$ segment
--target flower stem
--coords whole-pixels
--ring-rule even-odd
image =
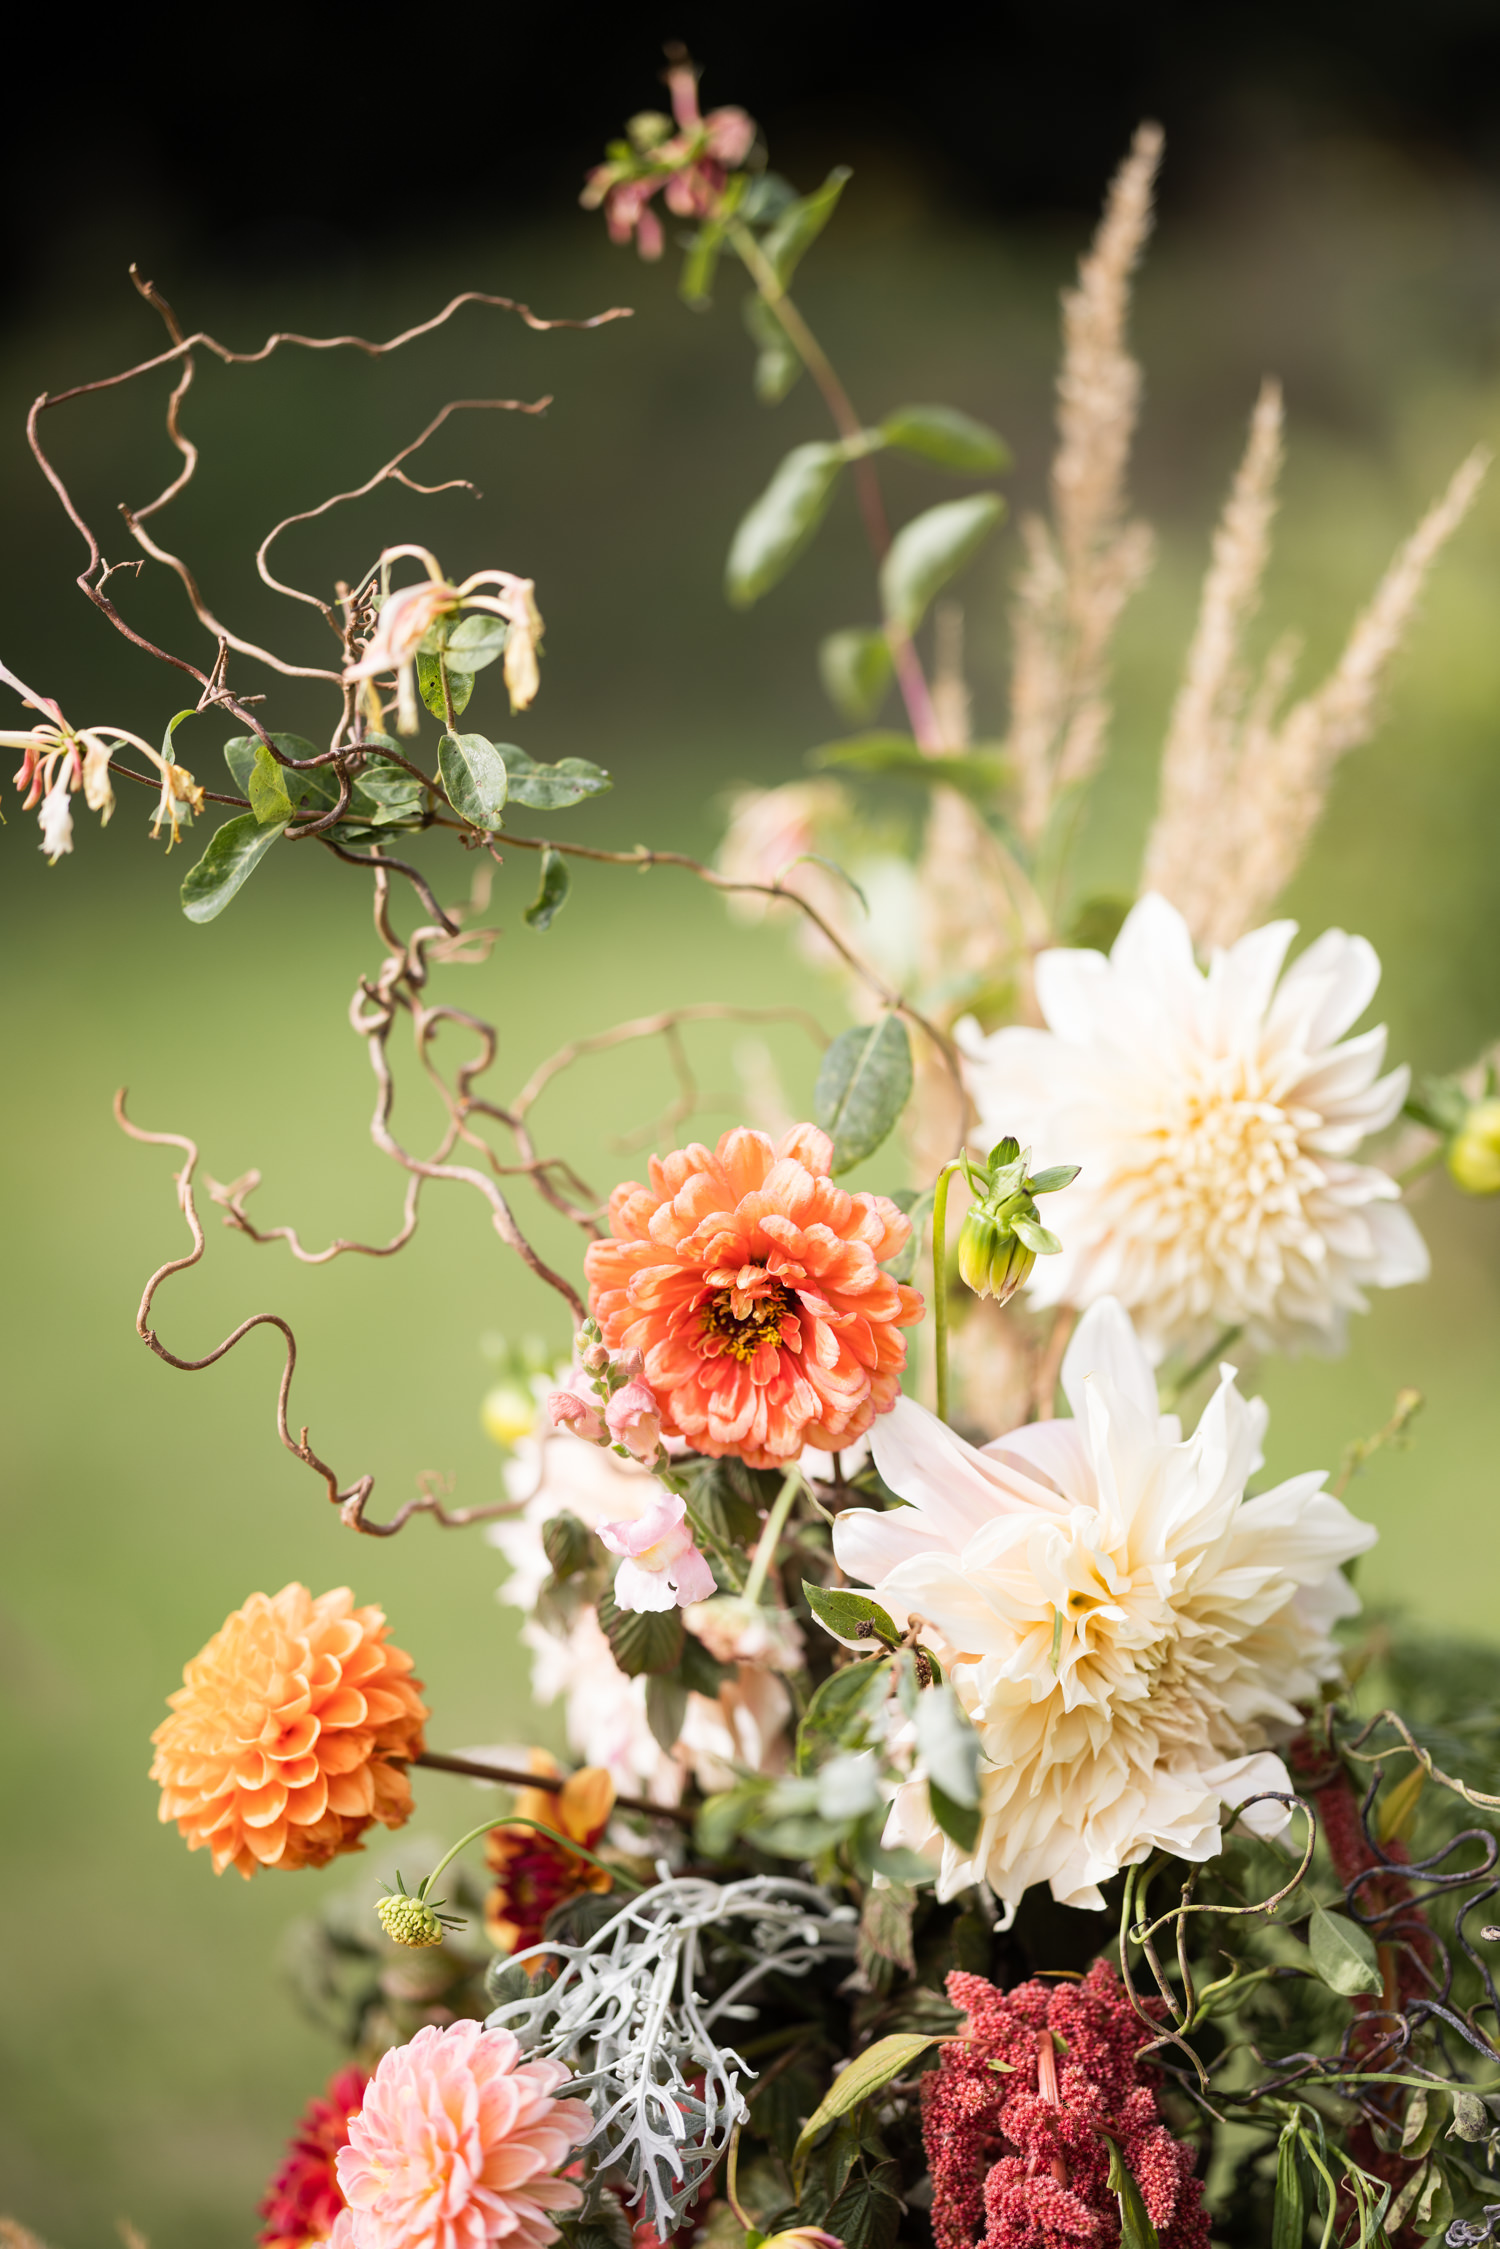
[[[1397,1186],[1403,1189],[1425,1175],[1443,1160],[1447,1151],[1445,1142],[1441,1142],[1394,1175]]]
[[[933,1297],[933,1320],[936,1378],[936,1409],[939,1420],[947,1422],[949,1407],[946,1212],[949,1179],[954,1171],[961,1168],[962,1158],[954,1158],[942,1167],[935,1182],[932,1225]]]
[[[427,1902],[433,1885],[448,1866],[468,1844],[499,1827],[525,1826],[548,1836],[570,1853],[578,1856],[637,1893],[643,1892],[645,1886],[620,1868],[608,1864],[588,1849],[543,1821],[520,1815],[492,1816],[467,1833],[449,1849],[420,1885],[417,1894],[419,1902]]]
[[[803,1480],[800,1468],[794,1465],[789,1468],[769,1513],[761,1536],[753,1555],[743,1594],[745,1601],[752,1605],[758,1605],[772,1565],[777,1547],[795,1498]]]
[[[1172,1410],[1177,1403],[1216,1362],[1223,1353],[1231,1348],[1243,1332],[1243,1323],[1226,1328],[1203,1354],[1189,1366],[1177,1380],[1164,1389],[1161,1402],[1164,1410]]]
[[[841,438],[847,446],[868,541],[877,564],[882,562],[892,542],[877,475],[862,424],[836,372],[751,230],[737,221],[727,230],[733,247],[821,393]],[[907,628],[896,619],[886,618],[884,629],[897,682],[917,741],[926,750],[936,750],[943,746],[925,674]],[[865,440],[864,449],[853,449]]]
[[[737,2169],[741,2125],[737,2122],[731,2135],[726,2164],[725,2194],[735,2217],[748,2233],[754,2230],[753,2223],[738,2200]]]

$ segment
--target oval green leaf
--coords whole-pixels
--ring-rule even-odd
[[[878,1639],[893,1647],[899,1642],[901,1635],[889,1613],[869,1595],[845,1589],[822,1587],[803,1581],[803,1593],[813,1614],[837,1639],[855,1642]],[[862,1625],[873,1626],[873,1633],[860,1631]]]
[[[1005,505],[997,494],[981,494],[933,507],[898,531],[881,567],[881,591],[886,613],[910,631],[916,630],[935,595],[965,566],[1001,520]]]
[[[807,762],[815,769],[840,768],[891,775],[927,786],[947,785],[977,799],[988,799],[1010,779],[1013,768],[1002,748],[979,745],[961,753],[930,753],[923,751],[912,736],[892,731],[878,731],[817,747],[809,753]]]
[[[257,743],[248,781],[248,794],[252,811],[260,824],[265,826],[291,819],[293,806],[283,769],[271,751],[263,744]]]
[[[422,701],[430,713],[441,722],[446,722],[448,710],[443,691],[443,659],[437,655],[419,652],[416,659],[416,675],[418,690]],[[450,660],[447,671],[448,698],[451,702],[454,715],[461,714],[471,697],[475,678],[471,671],[461,670]]]
[[[494,746],[482,735],[445,733],[439,744],[439,773],[450,804],[461,817],[480,829],[497,830],[502,824],[501,815],[507,799],[507,771],[505,761]]]
[[[533,761],[525,752],[508,743],[496,745],[505,760],[508,779],[508,801],[533,809],[549,811],[567,808],[585,799],[608,791],[613,787],[610,773],[587,760],[570,756],[549,764]]]
[[[465,673],[471,675],[490,665],[503,654],[509,635],[509,628],[505,620],[488,612],[474,611],[463,616],[447,635],[446,650],[450,666],[457,666]]]
[[[978,1806],[963,1805],[943,1791],[936,1782],[929,1779],[928,1788],[929,1802],[933,1817],[942,1831],[966,1854],[972,1853],[977,1846],[981,1821]]]
[[[545,931],[566,902],[570,891],[571,880],[566,860],[557,852],[549,848],[543,855],[538,894],[524,911],[523,918],[530,927],[539,931]]]
[[[800,2133],[793,2154],[791,2167],[794,2192],[800,2192],[801,2179],[808,2157],[821,2134],[842,2116],[849,2114],[899,2076],[936,2042],[936,2034],[890,2033],[870,2045],[843,2069]]]
[[[801,260],[833,215],[845,184],[852,175],[849,167],[835,166],[819,189],[786,205],[761,242],[761,249],[784,290]]]
[[[873,1153],[890,1135],[910,1095],[913,1081],[910,1041],[902,1020],[891,1012],[873,1026],[859,1026],[840,1035],[827,1049],[816,1082],[813,1105],[815,1120],[833,1139],[832,1172],[841,1174]]]
[[[849,628],[828,636],[821,645],[818,658],[821,681],[835,707],[853,722],[871,719],[886,694],[892,675],[892,658],[883,632],[873,628]]]
[[[284,830],[285,819],[265,826],[251,812],[227,820],[212,836],[202,859],[186,873],[181,890],[182,909],[188,920],[206,924],[222,912]]]
[[[681,1610],[676,1608],[663,1612],[639,1612],[618,1609],[609,1590],[604,1591],[597,1605],[597,1616],[619,1668],[629,1676],[672,1672],[679,1666],[685,1633]]]
[[[735,534],[726,566],[726,591],[733,606],[750,607],[778,581],[813,536],[826,513],[845,457],[838,444],[816,442],[798,446],[781,461],[768,486],[743,518]]]
[[[975,474],[993,474],[1010,466],[1010,452],[998,433],[961,411],[942,405],[905,405],[883,419],[879,428],[887,444],[956,472]]]
[[[1383,1992],[1383,1980],[1372,1939],[1364,1928],[1342,1914],[1334,1913],[1315,1903],[1309,1917],[1308,1944],[1313,1969],[1327,1986],[1345,1997]]]
[[[923,1690],[917,1702],[916,1727],[919,1758],[932,1784],[954,1803],[972,1811],[979,1804],[979,1737],[949,1684]]]

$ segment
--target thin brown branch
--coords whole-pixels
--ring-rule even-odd
[[[539,1774],[474,1759],[424,1751],[411,1761],[419,1766],[516,1787],[539,1788],[549,1793],[559,1793],[566,1786],[566,1776]],[[648,1799],[618,1792],[613,1799],[615,1808],[638,1812],[687,1826],[693,1825],[694,1814],[676,1807],[657,1804]],[[496,1825],[504,1825],[503,1817],[497,1819]]]

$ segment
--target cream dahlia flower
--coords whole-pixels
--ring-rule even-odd
[[[1340,1667],[1330,1627],[1359,1606],[1339,1567],[1377,1536],[1322,1489],[1322,1472],[1306,1473],[1252,1499],[1244,1496],[1268,1417],[1263,1402],[1241,1398],[1229,1366],[1190,1440],[1172,1415],[1159,1415],[1153,1371],[1121,1305],[1106,1298],[1082,1319],[1064,1362],[1063,1383],[1075,1417],[1022,1427],[978,1450],[907,1398],[875,1426],[874,1453],[882,1477],[909,1505],[886,1513],[851,1509],[837,1517],[833,1548],[843,1570],[901,1620],[919,1617],[981,1739],[980,1834],[972,1860],[939,1833],[920,1777],[898,1795],[886,1835],[939,1861],[942,1897],[982,1877],[1011,1914],[1026,1888],[1045,1879],[1062,1904],[1101,1907],[1100,1883],[1159,1848],[1199,1861],[1220,1849],[1221,1808],[1292,1786],[1274,1749],[1300,1726],[1299,1710]],[[1244,1815],[1258,1833],[1285,1825],[1285,1808],[1264,1802]]]
[[[971,1021],[957,1028],[986,1145],[1008,1132],[1032,1147],[1036,1166],[1076,1161],[1083,1173],[1055,1214],[1063,1253],[1038,1262],[1029,1286],[1033,1303],[1088,1305],[1109,1294],[1126,1304],[1153,1355],[1205,1347],[1225,1328],[1244,1328],[1253,1346],[1340,1348],[1347,1312],[1367,1308],[1363,1290],[1425,1279],[1428,1254],[1389,1174],[1351,1160],[1362,1139],[1397,1116],[1409,1081],[1405,1068],[1379,1077],[1387,1035],[1382,1027],[1336,1043],[1372,1000],[1380,962],[1366,940],[1329,930],[1280,974],[1295,923],[1270,923],[1197,967],[1186,921],[1164,899],[1150,894],[1131,911],[1109,956],[1086,950],[1047,950],[1036,961],[1036,995],[1048,1029],[1007,1028],[985,1037]]]

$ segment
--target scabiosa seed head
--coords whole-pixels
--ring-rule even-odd
[[[384,1896],[377,1901],[376,1912],[386,1933],[394,1943],[414,1949],[433,1947],[442,1944],[444,1935],[443,1923],[436,1911],[421,1898],[395,1892]]]

